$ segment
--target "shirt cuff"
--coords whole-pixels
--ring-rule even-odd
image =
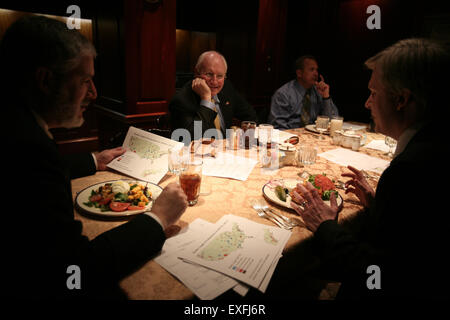
[[[200,105],[204,106],[214,111],[215,111],[214,108],[215,108],[215,104],[210,101],[206,100],[201,100],[200,103]]]
[[[98,170],[98,166],[96,158],[94,154],[95,153],[91,153],[91,154],[93,158],[96,170]]]
[[[150,212],[146,212],[144,213],[151,217],[158,222],[161,226],[163,230],[165,230],[165,226],[163,225],[161,221],[154,213]]]

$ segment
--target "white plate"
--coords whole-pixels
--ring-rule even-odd
[[[121,179],[128,183],[136,183],[141,184],[145,186],[146,184],[152,196],[152,200],[141,210],[126,210],[121,212],[109,211],[103,211],[102,213],[101,208],[89,207],[83,203],[88,202],[91,195],[92,190],[96,191],[99,187],[104,185],[107,183],[112,183],[119,180],[107,181],[90,186],[86,188],[79,192],[75,200],[75,204],[77,209],[84,211],[88,213],[105,217],[123,217],[135,215],[142,213],[151,209],[154,200],[159,196],[163,189],[159,186],[150,182],[142,181]]]
[[[275,182],[280,181],[287,189],[292,189],[296,187],[297,183],[302,182],[302,180],[288,179],[283,179],[281,180],[272,180],[264,185],[262,189],[263,194],[267,199],[276,204],[286,208],[294,210],[291,206],[291,196],[286,194],[286,202],[284,202],[277,197],[275,191],[275,187],[270,186]],[[341,208],[343,201],[341,194],[337,199],[337,204],[339,208]],[[330,205],[330,201],[323,201],[327,204]]]
[[[312,132],[320,134],[320,131],[316,129],[316,125],[314,124],[309,124],[305,126],[305,129]],[[323,134],[328,135],[330,134],[329,130],[328,130],[323,133]]]

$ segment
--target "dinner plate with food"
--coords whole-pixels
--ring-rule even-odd
[[[162,191],[161,187],[155,184],[149,182],[123,179],[103,182],[88,187],[79,192],[75,200],[76,209],[95,215],[107,217],[122,217],[136,215],[150,210],[155,199],[159,196]]]
[[[267,182],[262,189],[263,194],[269,201],[286,208],[293,209],[291,206],[291,201],[293,201],[291,194],[297,187],[297,183],[305,183],[308,181],[317,188],[319,194],[326,203],[330,206],[330,200],[331,193],[335,192],[338,207],[342,209],[343,200],[342,196],[338,192],[332,180],[322,174],[317,174],[315,175],[310,175],[307,180],[291,179],[278,179]]]

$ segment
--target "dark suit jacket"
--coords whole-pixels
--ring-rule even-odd
[[[74,219],[74,211],[71,186],[72,173],[69,168],[78,168],[77,175],[87,175],[96,173],[91,154],[77,156],[68,166],[58,152],[56,145],[37,124],[32,114],[27,110],[20,108],[15,111],[15,129],[7,143],[9,156],[7,170],[12,173],[5,194],[9,194],[2,220],[1,244],[2,248],[2,262],[1,267],[3,278],[2,295],[30,298],[69,298],[73,297],[114,298],[125,298],[118,286],[118,281],[148,260],[162,248],[165,236],[161,226],[153,219],[147,215],[141,215],[90,240],[82,234],[82,224]],[[69,276],[66,269],[71,265],[78,265],[81,271],[81,290],[68,290],[66,283]]]
[[[332,221],[327,221],[321,224],[314,236],[314,244],[321,259],[323,270],[329,277],[342,282],[339,298],[390,297],[450,297],[448,272],[450,265],[447,255],[450,245],[449,231],[450,215],[448,208],[448,195],[449,171],[438,151],[443,152],[447,144],[433,125],[427,125],[420,130],[408,144],[404,151],[396,157],[382,175],[377,186],[375,202],[370,209],[360,213],[355,220],[349,223],[347,228]],[[369,290],[366,282],[373,273],[366,270],[371,265],[376,265],[380,267],[381,290]]]
[[[202,136],[207,129],[215,129],[214,122],[217,113],[209,108],[200,105],[200,98],[192,89],[192,81],[189,81],[172,99],[169,105],[170,116],[172,129],[183,128],[187,129],[191,135],[191,139],[197,139],[202,137],[194,137],[194,121],[202,121]],[[218,95],[221,111],[227,128],[231,128],[233,118],[237,118],[243,121],[246,120],[257,121],[257,116],[255,110],[248,103],[234,88],[230,81],[226,80],[221,92]],[[222,133],[225,138],[225,131],[222,127]]]

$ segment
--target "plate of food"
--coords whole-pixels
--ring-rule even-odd
[[[136,215],[150,210],[155,199],[159,196],[162,191],[161,187],[155,184],[149,182],[133,180],[127,180],[123,179],[103,182],[88,187],[79,192],[75,200],[76,209],[92,214],[107,217],[122,217]]]
[[[317,189],[323,200],[330,206],[330,200],[331,193],[335,193],[337,197],[337,204],[340,209],[343,203],[343,198],[338,192],[333,182],[326,175],[318,174],[316,175],[311,175],[307,180],[287,179],[278,179],[267,182],[262,189],[263,195],[270,201],[286,208],[292,209],[291,204],[292,199],[291,194],[296,188],[298,183],[305,183],[308,181],[312,183]]]

